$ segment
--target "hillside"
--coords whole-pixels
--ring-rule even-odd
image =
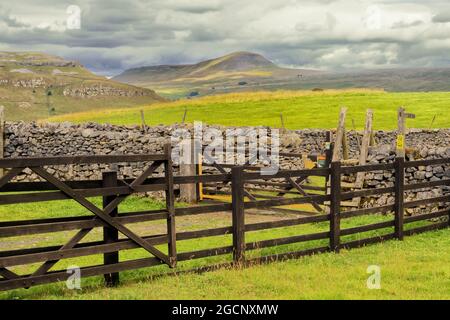
[[[249,52],[236,52],[225,56],[200,62],[196,64],[180,65],[161,65],[136,68],[127,70],[121,74],[113,78],[114,80],[139,86],[156,88],[156,92],[169,97],[182,97],[197,92],[202,95],[218,92],[222,92],[236,87],[241,88],[245,88],[255,84],[260,84],[269,82],[275,79],[278,81],[288,81],[291,79],[301,79],[302,77],[322,73],[316,70],[294,69],[288,69],[279,67],[261,55]]]
[[[127,70],[113,79],[117,81],[153,89],[160,94],[170,98],[177,98],[189,96],[206,95],[222,93],[248,91],[287,90],[310,90],[316,88],[326,89],[359,88],[374,88],[394,92],[450,91],[450,68],[409,68],[366,70],[352,70],[340,72],[282,68],[260,55],[248,52],[237,52],[222,57],[190,65],[167,65],[144,67]]]
[[[255,126],[262,125],[276,127],[281,127],[280,112],[283,116],[286,128],[293,129],[316,128],[336,128],[340,106],[345,106],[349,108],[347,122],[347,129],[363,129],[366,109],[371,107],[374,111],[374,128],[378,130],[387,129],[391,130],[396,128],[397,110],[399,106],[405,106],[408,112],[415,113],[417,117],[413,120],[408,120],[408,128],[450,128],[450,119],[447,115],[450,98],[450,92],[416,93],[391,93],[373,90],[351,90],[327,90],[322,92],[302,91],[288,91],[232,93],[209,96],[196,99],[184,99],[168,103],[151,105],[144,108],[146,123],[150,125],[180,123],[183,117],[183,113],[187,110],[186,122],[201,121],[210,124],[214,124],[234,126]],[[69,121],[79,123],[89,121],[116,124],[137,124],[141,123],[139,108],[108,110],[74,114],[46,119],[50,121]]]
[[[164,101],[162,97],[158,96],[154,91],[116,82],[94,74],[78,63],[42,53],[24,52],[0,52],[0,105],[6,106],[6,116],[8,120],[33,120],[54,115],[104,108],[125,107]]]

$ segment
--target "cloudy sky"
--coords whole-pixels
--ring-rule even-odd
[[[279,65],[332,70],[348,69],[420,66],[450,66],[450,1],[386,0],[214,0],[90,0],[28,0],[12,1],[0,0],[0,51],[43,51],[79,61],[94,71],[108,75],[116,74],[127,68],[145,65],[176,63],[191,63],[236,51],[246,50],[261,53]],[[78,8],[80,19],[78,23]]]

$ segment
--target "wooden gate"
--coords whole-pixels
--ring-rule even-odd
[[[5,222],[0,222],[0,238],[70,230],[79,230],[71,239],[61,246],[5,251],[0,252],[0,274],[3,278],[0,282],[0,289],[31,286],[36,284],[67,279],[67,272],[51,272],[50,270],[60,259],[96,254],[104,254],[104,265],[84,268],[83,275],[105,274],[106,282],[111,285],[118,282],[118,271],[133,267],[141,267],[157,263],[166,264],[172,268],[176,266],[177,258],[175,235],[175,228],[173,178],[170,145],[166,145],[164,155],[130,155],[22,158],[0,160],[0,168],[9,170],[0,180],[0,188],[2,192],[12,192],[12,194],[0,195],[0,205],[68,199],[72,199],[90,212],[93,217],[71,217]],[[118,217],[118,207],[126,198],[135,193],[156,191],[165,189],[166,197],[166,210],[156,212],[167,217],[167,235],[162,237],[168,245],[168,255],[154,247],[157,239],[144,238],[127,228],[124,224],[136,221],[132,215]],[[103,179],[99,181],[63,181],[45,167],[87,164],[112,164],[121,162],[131,163],[136,162],[148,164],[137,178],[130,180],[118,179],[117,172],[103,172]],[[118,250],[131,247],[144,248],[152,258],[133,261],[119,262]],[[103,225],[104,242],[99,243],[79,243],[95,228]],[[27,168],[44,180],[40,182],[10,182],[18,175],[23,173]],[[41,262],[42,263],[32,274],[20,275],[10,270],[10,267]],[[164,166],[164,179],[155,184],[143,184],[160,166]],[[103,196],[103,208],[100,208],[86,198],[87,197]],[[127,238],[119,240],[119,233]]]

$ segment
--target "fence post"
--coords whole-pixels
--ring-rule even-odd
[[[233,261],[238,264],[244,263],[245,255],[245,228],[244,205],[244,192],[243,169],[242,165],[241,166],[233,167],[231,171],[232,175],[232,218],[233,240]]]
[[[195,154],[196,150],[195,145],[194,146],[195,141],[193,140],[184,140],[179,144],[180,150],[180,172],[181,176],[192,176],[197,174],[197,165],[195,160],[197,158]],[[193,203],[197,202],[197,183],[192,183],[190,184],[180,184],[180,200],[189,203]]]
[[[341,162],[331,162],[331,172],[330,193],[331,197],[330,206],[330,250],[338,253],[340,249],[340,217],[341,195]]]
[[[102,172],[102,186],[105,188],[113,187],[117,187],[117,172],[114,171]],[[103,237],[105,243],[113,243],[119,240],[119,234],[117,230],[109,226],[103,227]],[[117,250],[116,252],[104,253],[104,265],[115,264],[119,262],[119,253]],[[110,273],[104,275],[105,281],[107,286],[116,286],[119,282],[119,273]],[[117,197],[113,196],[103,196],[103,208],[104,208]],[[113,217],[118,215],[118,208],[115,208],[109,215]]]
[[[397,157],[395,161],[395,235],[399,240],[403,240],[403,231],[404,209],[404,181],[405,171],[404,173],[405,159],[402,157]]]
[[[334,145],[332,141],[332,135],[331,131],[327,131],[326,133],[326,137],[325,156],[325,168],[329,169],[332,161],[332,158]],[[328,194],[329,190],[330,175],[325,178],[325,194]]]
[[[174,190],[173,175],[172,159],[171,154],[172,151],[171,144],[164,144],[164,151],[166,158],[164,163],[166,186],[165,196],[166,200],[166,207],[168,215],[167,220],[168,246],[168,253],[170,264],[169,266],[172,268],[176,267],[177,261],[176,238],[175,212],[175,208],[174,204],[175,200]]]
[[[141,122],[142,127],[142,131],[145,133],[147,132],[147,124],[146,126],[144,111],[142,110],[140,110]]]
[[[0,106],[0,158],[1,160],[4,156],[4,137],[5,125],[5,121],[4,106]],[[0,168],[0,179],[4,174],[4,169],[2,168]]]

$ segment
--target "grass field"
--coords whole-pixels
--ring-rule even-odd
[[[116,124],[141,124],[140,109],[145,110],[145,120],[148,125],[167,124],[181,122],[185,108],[187,112],[186,122],[201,121],[212,124],[243,126],[252,125],[265,125],[275,127],[281,127],[280,112],[283,115],[286,127],[291,129],[312,128],[333,128],[337,126],[338,113],[341,106],[347,106],[349,110],[347,120],[347,127],[352,130],[354,121],[356,129],[363,129],[366,109],[371,107],[374,111],[374,128],[379,130],[396,128],[397,109],[401,106],[406,107],[407,111],[416,114],[417,118],[413,120],[408,120],[408,126],[416,128],[450,128],[450,118],[448,112],[450,101],[450,92],[418,93],[388,93],[383,91],[367,90],[328,90],[323,92],[301,91],[287,91],[236,93],[212,96],[195,99],[183,100],[167,103],[159,103],[145,107],[121,109],[102,110],[51,117],[47,121],[67,121],[79,123],[89,121]]]
[[[340,254],[328,253],[244,269],[222,269],[202,274],[188,273],[172,273],[165,265],[121,273],[122,284],[116,288],[104,288],[102,277],[83,279],[81,291],[68,290],[63,282],[0,293],[0,299],[381,299],[450,299],[450,228],[409,237],[402,241],[391,241],[354,250],[343,250]],[[434,117],[433,127],[450,127],[450,119],[447,115],[450,93],[391,93],[367,90],[331,90],[323,92],[289,91],[227,94],[151,105],[145,107],[99,110],[54,117],[47,121],[96,122],[118,124],[140,124],[140,110],[144,108],[147,125],[168,124],[180,122],[187,108],[187,122],[198,120],[211,124],[232,125],[257,125],[280,126],[280,112],[284,117],[286,126],[291,129],[310,128],[332,128],[336,126],[340,106],[349,106],[347,127],[352,129],[352,118],[358,130],[363,128],[366,107],[375,109],[375,129],[394,129],[396,125],[396,114],[398,106],[405,106],[408,111],[417,114],[417,119],[408,121],[409,127],[429,128]],[[68,216],[89,215],[79,205],[70,201],[55,201],[46,203],[0,206],[0,221],[20,220]],[[3,238],[0,244],[0,251],[5,250],[62,244],[76,232],[72,231],[22,237]],[[214,214],[177,217],[177,232],[230,226],[232,216],[228,211]],[[326,222],[246,233],[247,242],[320,232],[330,230]],[[232,241],[231,235],[177,241],[178,252],[186,252],[230,245]],[[248,251],[249,258],[324,246],[328,245],[328,240],[314,241]],[[164,207],[161,202],[145,198],[130,197],[120,207],[120,212],[158,209]],[[165,220],[129,225],[131,229],[144,236],[165,233]],[[61,260],[52,270],[64,270],[70,265],[85,266],[102,263],[102,254],[87,257]],[[231,261],[230,254],[179,263],[178,272],[211,264]],[[362,216],[341,221],[343,229],[392,219],[392,216]],[[380,291],[367,289],[367,268],[370,264],[380,266],[382,279]],[[251,223],[293,218],[289,215],[270,215],[247,211],[246,222]],[[343,237],[344,242],[392,232],[392,227]],[[121,261],[149,256],[141,248],[120,252]],[[95,229],[82,241],[96,241],[102,238],[101,229]],[[12,270],[21,274],[33,272],[38,264],[28,266],[18,266]],[[427,222],[407,224],[410,228]],[[159,250],[166,251],[166,246],[158,246]],[[93,199],[98,206],[102,199]]]
[[[154,267],[121,273],[122,284],[116,288],[104,288],[101,277],[83,279],[82,290],[75,291],[66,289],[65,283],[58,283],[0,293],[0,299],[359,299],[450,299],[450,253],[448,249],[450,242],[450,228],[439,231],[408,237],[403,242],[393,241],[335,254],[329,253],[288,261],[256,266],[243,270],[233,269],[223,269],[202,274],[188,273],[159,276],[170,271],[166,266]],[[0,221],[88,214],[72,201],[55,201],[41,204],[4,205],[0,207]],[[60,244],[72,236],[74,232],[60,232],[58,233],[3,239],[0,245],[0,250]],[[230,212],[177,218],[177,232],[231,225]],[[273,229],[247,233],[247,242],[329,230],[328,223],[316,223],[306,225]],[[176,242],[180,253],[231,244],[231,235]],[[300,243],[249,251],[247,256],[254,257],[326,245],[328,240],[317,240],[306,243]],[[121,212],[162,208],[162,203],[151,199],[132,197],[121,204]],[[164,220],[130,225],[131,229],[142,235],[158,234],[165,231]],[[101,254],[87,257],[62,260],[53,269],[64,269],[71,265],[83,266],[101,263]],[[380,290],[369,290],[366,285],[368,276],[366,272],[368,265],[377,265],[381,267],[382,281]],[[179,263],[179,271],[220,262],[230,261],[231,257],[227,255]],[[392,216],[363,216],[341,221],[343,228],[392,219]],[[248,223],[289,218],[289,216],[269,216],[265,214],[252,213],[245,215]],[[121,261],[148,256],[140,248],[121,252]],[[388,232],[390,228],[345,237],[343,242]],[[20,273],[31,273],[37,265],[15,267],[14,271]],[[92,241],[100,239],[101,231],[97,229],[83,241]],[[95,203],[100,204],[100,199],[94,199]],[[162,251],[166,246],[159,246]]]

